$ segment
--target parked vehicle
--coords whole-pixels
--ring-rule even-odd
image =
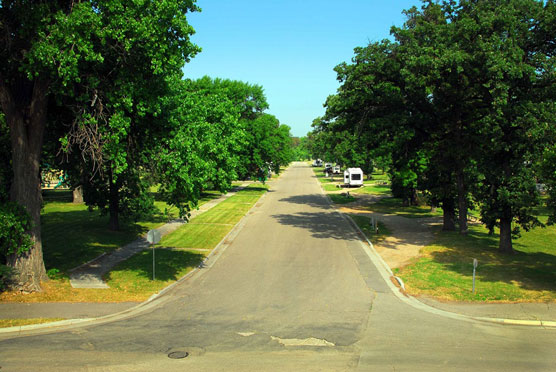
[[[358,187],[363,185],[363,171],[359,168],[349,168],[344,171],[344,185],[345,185],[349,187],[355,186],[359,186]]]
[[[317,159],[313,161],[312,166],[314,167],[318,167],[322,166],[323,162],[321,161],[323,160]]]
[[[335,174],[339,174],[341,173],[341,169],[340,166],[337,165],[332,168],[332,173]]]

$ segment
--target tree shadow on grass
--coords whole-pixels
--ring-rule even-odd
[[[247,187],[243,189],[238,191],[238,194],[247,195],[254,194],[258,194],[256,195],[266,192],[274,192],[263,186],[254,186],[252,187]]]
[[[85,210],[77,211],[50,212],[43,218],[42,231],[44,260],[47,269],[55,268],[63,272],[67,271],[102,254],[113,250],[131,242],[147,232],[148,228],[131,222],[122,222],[121,231],[112,231],[108,229],[107,217],[101,216],[96,212],[90,212]]]
[[[170,249],[163,249],[157,248],[155,251],[155,276],[156,280],[164,281],[177,280],[181,277],[186,269],[191,269],[200,265],[205,258],[205,255],[195,252]],[[115,267],[112,271],[119,271],[123,270],[133,272],[140,276],[151,280],[153,276],[153,252],[151,248],[138,253],[128,260],[123,262]],[[106,275],[106,281],[111,280],[111,272]]]
[[[359,240],[359,238],[348,222],[337,213],[333,212],[326,212],[314,213],[302,212],[304,213],[288,214],[284,214],[272,215],[280,224],[285,225],[292,226],[310,231],[313,237],[320,239],[328,239],[330,238],[340,240]]]
[[[546,291],[556,291],[556,254],[549,254],[542,252],[524,252],[519,250],[520,245],[515,243],[516,254],[512,255],[499,254],[497,250],[498,237],[480,231],[470,230],[467,237],[458,236],[457,233],[443,233],[443,244],[449,248],[444,250],[431,252],[431,256],[434,261],[441,264],[446,269],[462,275],[470,276],[473,271],[473,258],[478,259],[477,277],[484,282],[501,282],[514,285],[526,290]],[[453,237],[453,244],[449,244],[450,237]]]

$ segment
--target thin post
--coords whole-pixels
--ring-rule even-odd
[[[151,244],[151,246],[153,254],[152,253],[153,261],[153,282],[155,279],[155,249],[154,244]]]
[[[473,259],[473,277],[472,292],[474,295],[475,291],[475,284],[476,272],[476,268],[478,264],[478,263],[477,259]]]

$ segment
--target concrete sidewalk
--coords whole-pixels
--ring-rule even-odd
[[[442,302],[426,297],[417,297],[418,300],[425,304],[434,308],[442,310],[472,317],[511,319],[519,320],[556,321],[556,303],[487,303],[483,304],[479,303],[449,302]]]

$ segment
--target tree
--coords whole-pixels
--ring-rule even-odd
[[[158,148],[157,161],[157,178],[161,184],[160,191],[167,202],[178,207],[181,216],[186,217],[190,209],[196,206],[202,192],[208,185],[223,192],[231,188],[231,181],[237,178],[238,154],[242,147],[243,128],[239,124],[241,108],[228,98],[227,91],[217,89],[213,86],[208,89],[199,89],[197,82],[184,81],[179,84],[177,99],[170,98],[166,110],[170,113],[169,122],[171,129]]]
[[[480,153],[482,160],[479,165],[483,177],[478,194],[481,202],[481,218],[488,228],[500,227],[499,251],[503,253],[513,253],[512,236],[518,235],[520,227],[526,230],[541,224],[534,214],[532,209],[540,202],[535,183],[534,164],[538,162],[547,144],[546,140],[553,137],[555,112],[553,91],[556,77],[553,51],[547,50],[544,44],[549,34],[552,41],[556,36],[553,25],[543,24],[542,19],[546,17],[549,10],[554,10],[554,3],[530,0],[504,3],[488,1],[473,5],[463,2],[459,12],[461,20],[473,25],[481,37],[475,42],[478,46],[475,58],[482,61],[486,67],[485,75],[490,97],[489,115],[480,121],[484,140]],[[549,16],[554,20],[554,12]]]
[[[308,137],[292,137],[293,155],[293,160],[299,161],[310,160],[311,156]]]
[[[47,117],[49,98],[58,99],[69,96],[73,97],[83,111],[77,117],[72,134],[92,132],[99,135],[91,137],[103,140],[100,147],[93,140],[85,144],[92,154],[98,154],[94,161],[105,160],[113,163],[112,169],[119,173],[127,167],[124,146],[120,146],[125,139],[133,121],[128,115],[132,113],[140,117],[145,112],[157,112],[149,104],[144,105],[128,96],[134,89],[133,84],[124,84],[125,69],[135,65],[139,68],[127,73],[141,72],[162,80],[167,76],[180,73],[183,65],[198,49],[188,41],[193,30],[186,22],[186,13],[197,9],[192,1],[171,1],[149,2],[141,4],[113,0],[104,2],[90,1],[39,1],[35,2],[11,1],[0,2],[0,51],[3,62],[0,66],[0,104],[11,134],[13,180],[11,188],[10,199],[24,207],[31,217],[32,226],[28,231],[34,246],[23,255],[12,254],[8,259],[8,265],[15,269],[14,287],[27,290],[40,290],[40,281],[46,279],[42,253],[40,230],[40,216],[41,198],[39,173],[40,157]],[[118,75],[115,82],[121,91],[106,90],[102,82],[111,79],[110,71]],[[115,61],[122,62],[113,66],[107,64]]]

